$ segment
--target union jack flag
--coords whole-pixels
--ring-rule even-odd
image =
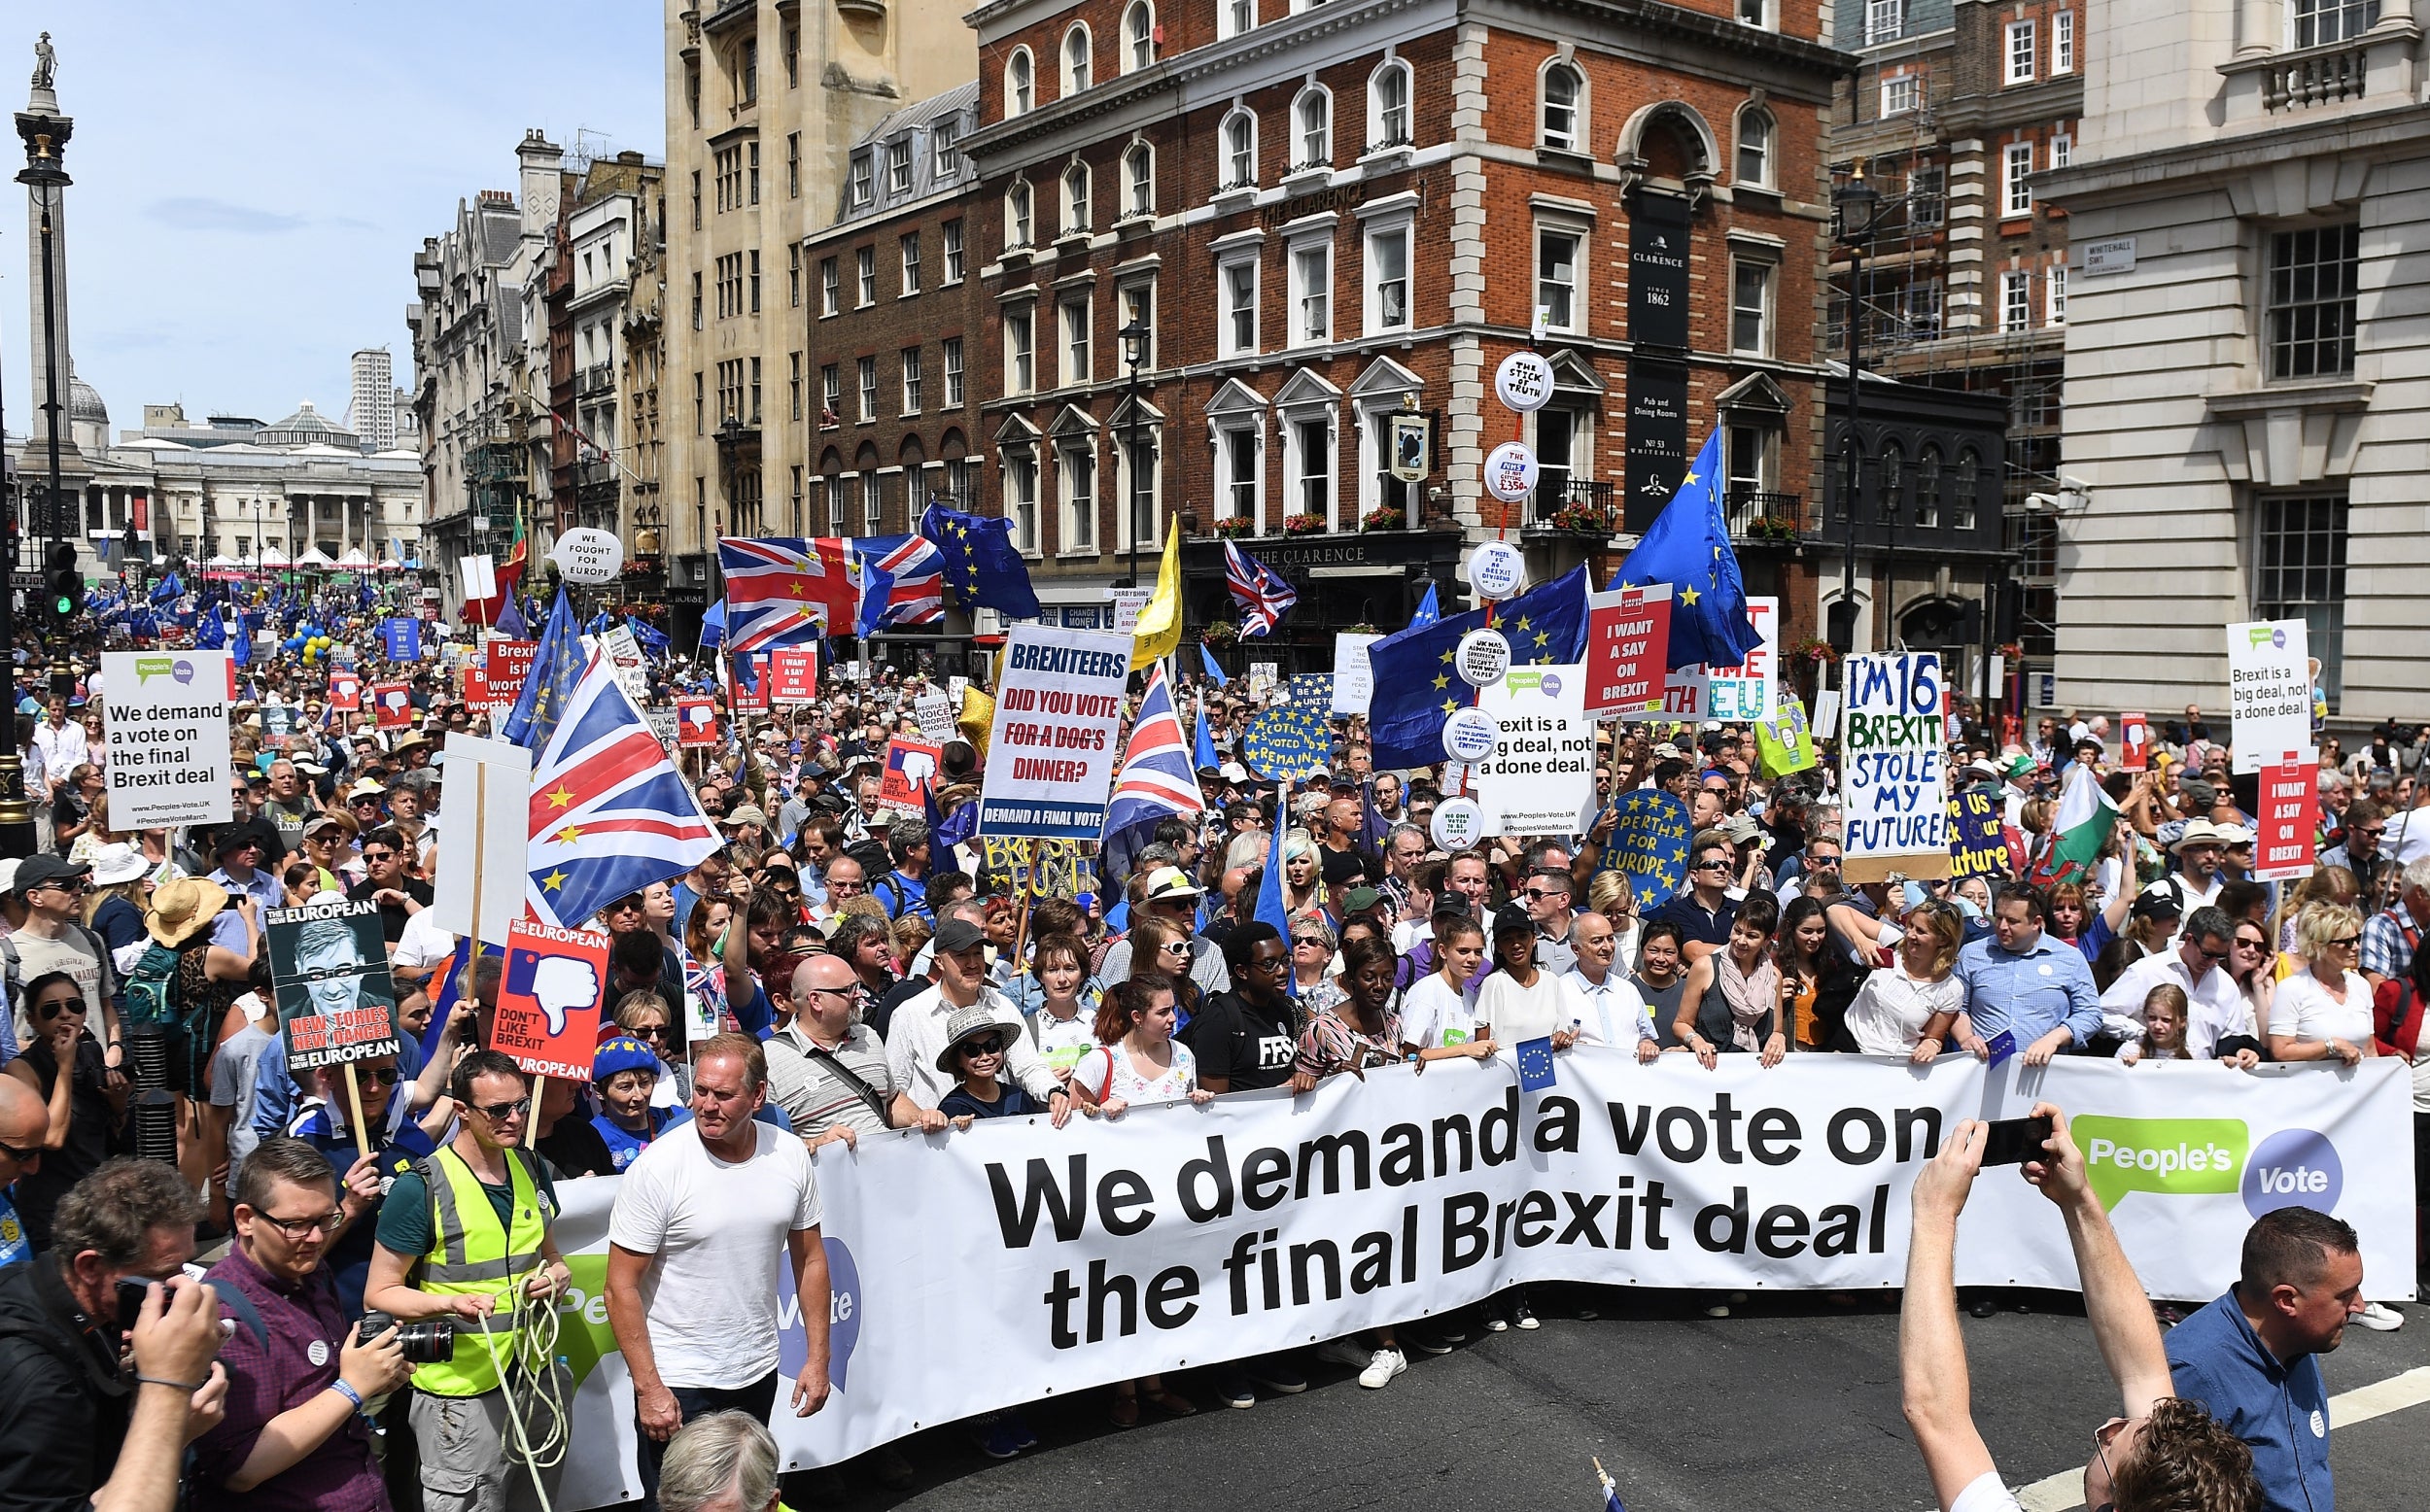
[[[625,696],[605,654],[594,655],[535,764],[530,784],[527,901],[538,920],[561,927],[580,927],[615,899],[686,873],[722,847],[722,841],[649,728]]]
[[[850,577],[848,544],[840,537],[728,538],[719,540],[720,566],[725,579],[726,641],[729,651],[744,654],[788,645],[815,643],[827,633],[826,627],[850,624],[858,608],[859,592]]]
[[[892,626],[928,623],[944,616],[944,559],[934,544],[924,537],[914,535],[864,538],[854,544],[853,557],[862,583],[854,631],[866,636]]]
[[[1263,563],[1241,551],[1236,544],[1228,539],[1224,542],[1227,573],[1231,592],[1241,612],[1241,633],[1244,637],[1264,636],[1277,627],[1283,615],[1296,604],[1298,595],[1285,579]]]
[[[1172,817],[1186,817],[1203,812],[1206,804],[1196,777],[1191,746],[1186,740],[1160,663],[1151,671],[1120,772],[1110,797],[1103,834],[1107,835]]]

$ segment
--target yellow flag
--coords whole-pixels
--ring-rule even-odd
[[[1178,531],[1169,528],[1154,594],[1138,617],[1130,667],[1135,672],[1176,652],[1181,639],[1182,614]]]

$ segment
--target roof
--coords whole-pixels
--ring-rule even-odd
[[[888,213],[899,205],[965,185],[976,178],[975,166],[966,153],[952,151],[940,170],[934,145],[941,130],[956,143],[978,130],[979,86],[975,81],[893,111],[854,142],[850,156],[855,161],[866,155],[870,160],[871,200],[856,207],[850,203],[853,175],[849,169],[839,189],[837,224]],[[885,150],[899,143],[910,153],[911,177],[907,190],[891,189]]]

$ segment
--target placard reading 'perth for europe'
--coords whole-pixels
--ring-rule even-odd
[[[1119,744],[1132,636],[1021,626],[1010,632],[990,733],[978,823],[983,835],[1081,839],[1101,835]]]
[[[400,1049],[394,991],[376,900],[366,899],[266,911],[262,923],[271,960],[273,992],[279,1020],[288,1042],[288,1063],[291,1068],[310,1068],[395,1054]]]
[[[2310,750],[2311,691],[2306,621],[2288,620],[2233,624],[2226,628],[2229,668],[2233,773],[2256,773],[2294,754]]]
[[[1893,869],[1915,878],[1942,877],[1950,874],[1950,815],[1945,794],[1941,668],[1937,653],[1901,653],[1892,655],[1852,657],[1844,664],[1847,694],[1842,739],[1844,770],[1844,874],[1849,881],[1879,880]]]
[[[104,769],[112,826],[124,831],[225,822],[231,818],[231,762],[226,736],[230,655],[225,650],[102,653],[106,753]]]
[[[1478,692],[1478,708],[1496,721],[1501,735],[1492,751],[1476,764],[1476,798],[1483,811],[1488,835],[1572,836],[1582,833],[1594,812],[1594,722],[1584,713],[1584,670],[1578,665],[1512,667],[1501,681]]]

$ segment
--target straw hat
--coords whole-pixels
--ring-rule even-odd
[[[158,944],[173,947],[188,939],[198,927],[204,927],[227,905],[230,895],[226,888],[203,877],[179,877],[156,888],[145,921],[146,932]]]

